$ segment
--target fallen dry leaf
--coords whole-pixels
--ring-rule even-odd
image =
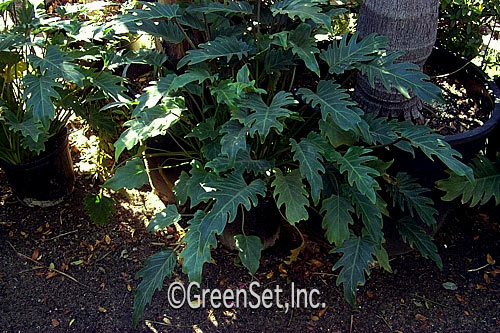
[[[471,314],[467,311],[465,310],[463,311],[466,316],[469,316]]]
[[[272,271],[266,274],[266,278],[269,279],[273,278],[274,274],[274,271]]]
[[[417,313],[415,316],[415,320],[416,319],[423,322],[426,321],[426,317],[422,315]]]
[[[494,277],[495,278],[496,278],[498,274],[499,276],[500,274],[500,269],[496,268],[498,269],[496,269],[489,273]]]
[[[372,293],[369,289],[368,291],[367,289],[366,294],[369,299],[372,299],[374,296],[373,291]]]
[[[486,257],[488,264],[493,265],[496,263],[496,262],[489,253],[488,253]]]
[[[487,287],[481,284],[476,284],[476,289],[479,290],[487,290]]]
[[[489,278],[488,273],[485,272],[483,275],[483,278],[487,284],[490,284],[491,283],[491,279]]]
[[[322,262],[318,260],[313,258],[313,259],[310,260],[310,263],[317,268],[320,268],[324,266],[324,262],[323,264]]]
[[[98,307],[98,311],[102,313],[106,313],[108,311],[103,307]]]
[[[37,260],[37,259],[39,256],[39,250],[37,249],[35,249],[32,254],[31,259],[33,260]]]
[[[132,288],[130,284],[127,284],[127,289],[130,293],[132,290]]]
[[[69,268],[69,266],[65,263],[64,262],[61,266],[60,270],[63,271],[67,271]]]
[[[111,239],[109,235],[106,235],[105,238],[106,245],[107,243],[108,245],[111,243]]]
[[[464,304],[466,304],[469,302],[461,296],[462,295],[456,294],[455,295],[456,299],[460,302]]]
[[[47,273],[46,277],[45,277],[47,280],[52,278],[56,276],[57,274],[57,273],[53,271],[49,271],[51,272]]]
[[[319,317],[315,315],[311,315],[311,320],[314,321],[319,321],[320,318]]]
[[[60,325],[59,321],[58,320],[54,318],[54,319],[51,320],[52,325],[54,328]]]
[[[322,309],[318,312],[318,316],[321,317],[323,316],[328,308],[328,306],[327,306],[323,309]]]
[[[43,225],[39,226],[36,230],[35,233],[42,233],[43,229]]]
[[[25,238],[29,237],[28,236],[28,234],[26,232],[22,231],[19,233]]]
[[[287,270],[285,268],[284,270],[283,264],[281,264],[278,266],[278,270],[281,271],[279,272],[285,275],[287,274]]]

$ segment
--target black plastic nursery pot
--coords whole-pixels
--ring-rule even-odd
[[[444,140],[454,149],[462,155],[462,162],[467,163],[471,161],[479,152],[485,148],[487,139],[498,125],[500,118],[500,90],[494,81],[490,78],[479,68],[466,59],[446,50],[438,49],[434,49],[427,62],[430,66],[437,65],[442,73],[437,74],[443,74],[450,73],[451,78],[464,82],[473,82],[478,83],[465,88],[468,94],[477,94],[479,101],[479,106],[482,112],[489,114],[489,118],[483,125],[468,131],[457,134],[444,136]],[[445,171],[446,169],[445,165],[434,156],[434,161],[429,160],[422,152],[416,151],[415,158],[411,155],[404,152],[398,153],[394,166],[399,170],[408,172],[419,179],[422,185],[428,188],[432,188],[435,181],[446,177]],[[477,92],[477,87],[481,87],[481,91]]]
[[[53,147],[53,149],[45,154],[40,158],[25,164],[18,165],[6,164],[2,164],[1,166],[5,173],[13,191],[19,201],[25,205],[31,207],[48,207],[56,205],[65,200],[73,191],[75,182],[75,178],[71,156],[68,147],[68,134],[66,128],[61,134],[55,137],[53,141],[48,143],[46,147]]]

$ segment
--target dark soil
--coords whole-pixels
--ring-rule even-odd
[[[430,77],[432,82],[441,88],[445,104],[425,105],[421,112],[425,120],[425,124],[432,128],[438,133],[445,135],[451,135],[465,132],[481,126],[489,119],[492,110],[482,105],[482,100],[487,93],[485,85],[475,80],[464,78],[458,73],[454,75],[447,75],[450,73],[443,73],[438,69],[428,65],[425,70]]]
[[[284,227],[276,245],[263,253],[260,267],[254,279],[240,266],[234,264],[235,254],[224,250],[213,251],[214,264],[205,265],[203,287],[223,289],[246,287],[255,279],[268,289],[279,285],[286,290],[281,298],[281,304],[290,299],[290,293],[287,289],[293,281],[297,288],[316,288],[321,292],[320,301],[327,305],[326,310],[310,309],[296,309],[287,313],[275,307],[267,309],[191,309],[186,306],[178,310],[172,309],[167,302],[166,291],[169,281],[165,282],[164,290],[156,293],[136,331],[169,331],[241,331],[258,332],[268,331],[397,332],[500,332],[500,224],[498,210],[484,208],[480,210],[455,207],[437,236],[437,244],[445,266],[441,272],[433,263],[414,252],[391,259],[393,274],[374,268],[366,284],[358,293],[358,306],[352,309],[343,299],[342,288],[335,285],[336,272],[330,271],[337,256],[328,254],[331,247],[321,239],[306,233],[309,242],[298,260],[290,265],[284,263],[289,251],[298,244],[298,236],[293,229]],[[83,200],[85,194],[96,191],[88,175],[78,173],[75,192],[68,201],[56,207],[41,209],[27,208],[16,202],[10,191],[4,174],[0,172],[0,324],[1,331],[46,331],[58,329],[65,331],[131,331],[133,292],[139,282],[133,277],[151,254],[157,252],[163,244],[173,244],[177,238],[176,234],[152,235],[145,232],[144,221],[151,217],[151,203],[146,192],[131,194],[116,193],[117,210],[111,223],[104,227],[95,226],[84,213]],[[186,276],[177,268],[171,280],[187,282]],[[458,288],[453,291],[443,287],[444,282],[453,282]],[[68,275],[49,270],[50,266]]]

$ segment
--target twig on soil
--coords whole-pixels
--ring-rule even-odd
[[[338,277],[338,274],[329,273],[319,272],[312,272],[310,273],[314,275],[329,276]]]
[[[8,222],[0,221],[0,225],[9,225],[17,223],[15,222]]]
[[[351,315],[350,318],[350,328],[349,332],[352,333],[353,325],[353,315]]]
[[[466,271],[468,272],[474,272],[482,270],[482,269],[487,268],[490,264],[488,263],[480,267],[474,269],[470,269]]]
[[[381,315],[376,315],[376,317],[377,317],[383,320],[383,321],[391,331],[393,330],[392,327],[386,319]]]
[[[292,307],[291,312],[290,318],[288,322],[287,327],[289,327],[291,323],[293,316],[294,310]]]
[[[425,297],[426,296],[421,296],[417,294],[415,294],[415,296],[421,299],[425,302],[427,302],[446,308],[451,308],[450,306],[434,301]]]
[[[37,264],[45,268],[55,272],[61,275],[66,277],[71,280],[87,288],[89,288],[90,287],[82,283],[75,278],[68,274],[54,268],[49,267],[44,265],[38,261],[31,258],[17,251],[13,245],[8,241],[7,242],[11,247],[19,256],[24,258]]]
[[[77,232],[79,230],[72,230],[74,231],[67,232],[51,238],[45,240],[45,241],[49,241],[54,240],[67,235],[72,234]]]
[[[101,258],[97,259],[94,263],[96,263],[102,260],[107,257],[111,252],[112,254],[112,251],[108,251],[108,252],[104,254]]]

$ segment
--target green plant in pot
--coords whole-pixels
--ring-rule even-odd
[[[74,176],[71,159],[67,145],[67,132],[66,125],[71,115],[82,110],[91,105],[90,100],[103,100],[105,105],[109,101],[126,100],[121,80],[108,72],[89,67],[82,59],[89,55],[89,50],[79,50],[69,46],[75,39],[68,36],[68,31],[75,32],[76,26],[68,24],[68,20],[47,16],[42,9],[36,7],[41,2],[21,1],[8,1],[1,4],[0,11],[5,24],[0,36],[0,132],[0,162],[17,197],[27,206],[50,206],[60,202],[71,193],[74,185]]]
[[[257,271],[263,245],[260,238],[246,232],[244,215],[250,210],[259,209],[258,204],[270,198],[289,224],[310,223],[311,214],[320,214],[327,239],[332,245],[332,253],[342,253],[333,268],[340,271],[336,284],[343,285],[346,300],[354,305],[357,286],[363,285],[371,263],[376,262],[390,272],[383,228],[384,223],[393,222],[404,241],[419,249],[423,255],[442,265],[437,249],[423,227],[434,225],[438,213],[422,187],[406,173],[391,173],[392,160],[381,158],[394,149],[413,153],[419,149],[429,158],[438,158],[458,175],[473,179],[472,170],[457,159],[460,155],[427,127],[365,114],[350,97],[347,83],[356,71],[366,74],[372,84],[377,78],[390,90],[390,83],[407,98],[410,90],[428,103],[440,99],[440,92],[414,64],[393,62],[402,54],[386,52],[386,38],[372,34],[359,41],[356,35],[333,39],[331,19],[343,12],[342,8],[333,7],[322,1],[286,0],[270,4],[264,1],[188,4],[168,4],[142,3],[143,7],[117,17],[112,24],[145,27],[149,25],[164,29],[164,40],[173,40],[171,33],[181,37],[187,52],[176,64],[175,71],[167,71],[140,96],[134,105],[128,128],[115,143],[117,161],[124,150],[138,151],[134,157],[121,162],[114,175],[103,186],[115,190],[140,187],[148,182],[145,160],[148,154],[147,139],[161,135],[169,136],[175,145],[170,151],[158,152],[178,162],[167,167],[190,164],[190,170],[182,172],[174,187],[177,203],[171,204],[154,216],[147,227],[149,231],[161,230],[185,217],[189,219],[187,232],[176,248],[164,250],[152,256],[137,276],[142,279],[135,293],[133,322],[137,323],[155,290],[162,288],[165,277],[170,276],[179,259],[190,281],[201,281],[204,264],[211,262],[211,252],[218,244],[217,237],[239,216],[244,227],[234,238],[242,264],[253,274]],[[318,34],[329,35],[329,43],[318,42]],[[383,215],[391,215],[395,220],[384,220]]]

